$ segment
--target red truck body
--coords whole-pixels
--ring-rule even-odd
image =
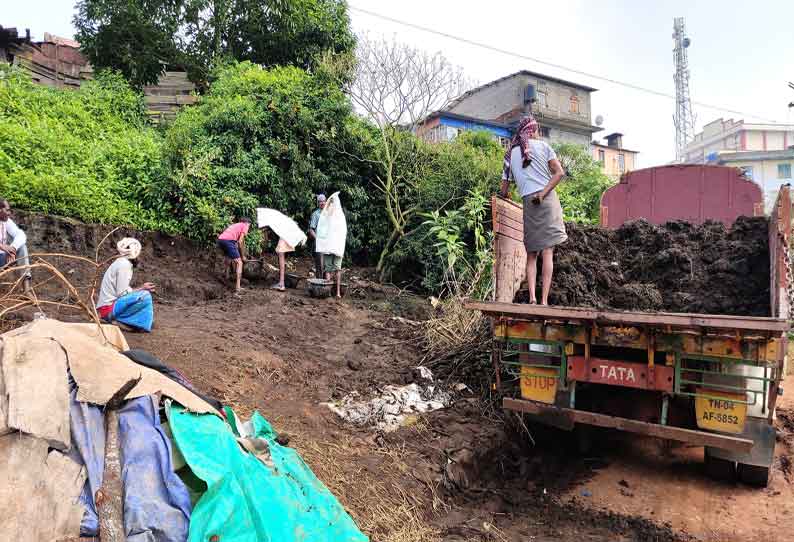
[[[678,218],[698,225],[707,220],[719,220],[729,227],[740,216],[763,216],[763,195],[760,186],[743,177],[739,168],[720,166],[696,165],[671,165],[637,170],[623,175],[619,183],[606,191],[601,197],[601,226],[614,229],[631,220],[643,218],[654,224],[661,224]]]

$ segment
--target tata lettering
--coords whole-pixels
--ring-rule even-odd
[[[631,382],[636,383],[636,377],[633,368],[618,367],[607,365],[600,365],[601,373],[601,378],[623,382]]]

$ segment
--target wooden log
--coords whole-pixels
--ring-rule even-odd
[[[120,388],[105,405],[105,412],[106,434],[104,468],[102,485],[95,495],[95,502],[99,519],[100,536],[103,542],[126,542],[126,537],[123,521],[123,494],[118,433],[118,408],[126,396],[140,381],[141,377],[129,381]]]

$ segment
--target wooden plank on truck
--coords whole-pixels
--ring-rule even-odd
[[[789,330],[789,324],[785,319],[762,317],[748,317],[728,315],[705,315],[701,314],[627,311],[606,311],[587,308],[533,305],[502,302],[467,302],[466,309],[479,310],[489,315],[519,318],[531,318],[552,319],[582,322],[595,322],[600,324],[619,323],[637,325],[672,326],[679,328],[691,328],[722,329],[779,333]]]
[[[491,201],[494,237],[494,248],[495,254],[493,275],[495,282],[495,301],[512,302],[525,276],[526,258],[526,253],[523,243],[523,211],[521,205],[498,196],[493,196]]]
[[[537,416],[541,418],[548,416],[553,418],[566,417],[572,422],[608,428],[613,428],[623,431],[683,442],[699,446],[707,446],[744,453],[749,453],[754,445],[753,441],[749,439],[669,426],[660,425],[602,414],[547,405],[531,401],[507,398],[503,400],[503,408]]]

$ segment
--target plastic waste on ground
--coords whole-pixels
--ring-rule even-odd
[[[339,257],[343,257],[344,255],[347,231],[347,224],[338,191],[330,196],[321,212],[316,232],[317,238],[315,251],[325,254],[332,254]]]
[[[193,509],[188,540],[195,542],[218,539],[227,542],[362,542],[368,540],[334,496],[316,477],[295,451],[276,442],[276,434],[266,420],[256,411],[249,422],[242,424],[227,407],[227,422],[215,416],[190,413],[176,403],[170,403],[166,408],[172,433],[178,448],[195,475],[207,484],[208,489]]]
[[[368,400],[359,400],[356,391],[336,402],[323,404],[345,421],[356,425],[369,426],[388,432],[395,430],[407,422],[411,415],[425,413],[444,408],[450,404],[454,394],[434,382],[432,372],[425,367],[419,366],[414,369],[416,382],[403,386],[387,385],[382,388],[378,396]],[[458,385],[454,385],[451,390],[459,390]]]

